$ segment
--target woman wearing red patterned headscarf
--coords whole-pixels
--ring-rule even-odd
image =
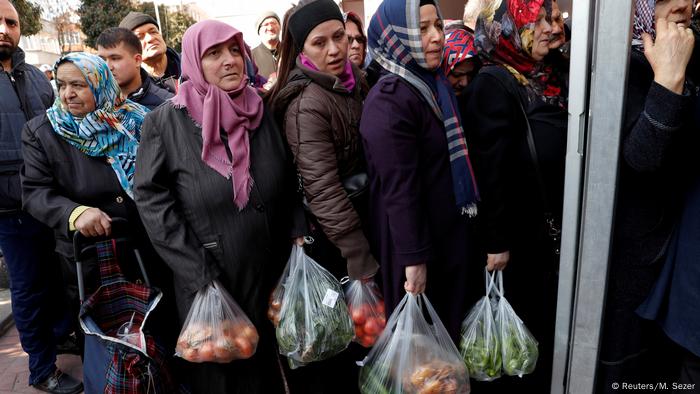
[[[484,389],[507,393],[522,392],[547,393],[550,387],[555,319],[558,259],[558,233],[562,208],[566,143],[566,112],[547,101],[546,84],[542,83],[542,61],[548,53],[551,34],[551,0],[495,0],[487,4],[477,20],[474,44],[484,65],[466,89],[463,99],[463,119],[469,119],[466,133],[481,196],[479,227],[488,270],[503,270],[506,293],[514,309],[539,342],[539,358],[534,372],[520,379],[507,376],[490,383]]]
[[[479,64],[474,45],[474,38],[472,33],[464,29],[457,28],[446,34],[443,56],[442,68],[457,96],[460,96],[478,70]]]

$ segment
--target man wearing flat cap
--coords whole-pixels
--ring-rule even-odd
[[[173,49],[167,46],[162,36],[156,20],[149,15],[138,12],[130,12],[120,22],[119,27],[125,28],[132,31],[140,40],[142,47],[142,57],[143,61],[142,66],[154,80],[157,85],[168,90],[174,94],[177,93],[178,81],[181,73],[180,60],[180,55]]]
[[[271,11],[266,11],[257,18],[255,26],[262,43],[252,50],[252,57],[259,70],[259,74],[267,79],[269,83],[266,87],[267,90],[275,80],[278,66],[279,55],[277,49],[280,41],[279,37],[280,31],[280,20],[277,14]]]

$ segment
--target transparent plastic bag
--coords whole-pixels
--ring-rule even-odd
[[[479,300],[471,310],[463,323],[460,347],[461,354],[471,377],[479,381],[491,381],[501,377],[502,361],[502,354],[497,327],[495,323],[490,296],[494,288],[494,274],[490,274],[485,268],[486,288],[486,295]]]
[[[293,249],[287,264],[285,267],[277,285],[271,294],[269,300],[267,316],[275,328],[279,325],[280,319],[280,314],[282,305],[283,297],[285,293],[285,287],[288,277],[289,277],[290,267],[294,267],[296,260],[296,249]]]
[[[284,283],[280,315],[276,333],[280,353],[288,358],[291,369],[313,362],[327,359],[343,351],[349,344],[354,336],[353,326],[339,281],[331,274],[312,259],[306,255],[302,247],[294,245],[290,259],[289,276]]]
[[[197,363],[206,362],[227,363],[234,360],[250,358],[255,352],[259,338],[257,331],[249,319],[219,282],[215,280],[197,293],[177,341],[176,350],[176,355],[188,361]]]
[[[384,302],[378,287],[373,280],[366,281],[360,280],[350,280],[347,285],[345,292],[348,306],[354,326],[355,332],[355,336],[354,341],[367,348],[372,347],[376,342],[386,325],[385,308]]]
[[[469,375],[457,349],[426,296],[407,293],[391,315],[384,331],[361,365],[359,382],[361,394],[466,394],[470,393]],[[432,322],[431,326],[424,316],[424,310]]]
[[[507,375],[521,377],[534,371],[538,357],[538,343],[515,312],[504,296],[502,272],[499,270],[496,274],[496,286],[494,291],[499,297],[496,311],[495,320],[500,338],[502,352],[503,366],[503,372]]]

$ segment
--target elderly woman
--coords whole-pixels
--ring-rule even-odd
[[[468,155],[455,95],[440,66],[444,44],[443,22],[435,2],[428,0],[384,0],[370,23],[369,44],[372,57],[383,67],[383,75],[366,99],[360,128],[367,158],[370,181],[370,222],[372,247],[382,263],[383,290],[388,314],[392,311],[406,292],[427,293],[452,337],[457,342],[461,321],[466,315],[471,301],[466,298],[467,267],[469,260],[468,216],[476,214],[477,191]]]
[[[257,328],[260,338],[254,357],[225,364],[207,363],[186,365],[194,393],[274,393],[284,391],[278,362],[273,329],[266,316],[268,298],[289,256],[293,231],[292,212],[296,202],[296,179],[282,135],[254,88],[250,86],[246,70],[250,56],[240,32],[224,22],[208,20],[192,25],[183,36],[182,70],[185,81],[174,98],[160,106],[145,119],[134,182],[135,199],[149,235],[157,251],[173,271],[180,321],[184,321],[197,291],[216,279],[225,287]]]
[[[454,91],[456,96],[461,96],[464,90],[479,70],[479,63],[474,45],[474,38],[473,34],[465,29],[456,28],[445,35],[445,49],[443,53],[443,58],[442,67],[444,72]]]
[[[135,245],[140,250],[155,285],[162,288],[168,297],[169,271],[165,268],[153,249],[141,221],[133,197],[133,177],[142,121],[148,109],[131,101],[120,99],[120,89],[106,63],[97,56],[85,53],[72,53],[60,58],[55,67],[60,99],[43,115],[28,122],[22,134],[24,165],[21,173],[24,209],[38,219],[55,230],[56,250],[62,258],[69,294],[77,317],[78,302],[72,238],[73,230],[89,237],[110,235],[112,217],[127,218]],[[127,276],[138,273],[138,267],[129,252],[120,259]],[[95,265],[88,263],[85,272],[88,291],[95,286]],[[168,327],[166,310],[174,305],[166,298],[159,308],[166,314],[156,319]],[[175,333],[170,331],[167,340],[174,340]]]
[[[695,92],[688,83],[693,70],[687,66],[694,50],[694,35],[689,27],[693,8],[692,0],[670,0],[664,1],[636,0],[633,37],[627,86],[626,111],[623,127],[617,201],[599,370],[600,389],[610,387],[611,382],[630,381],[649,381],[651,375],[655,381],[674,381],[678,368],[676,356],[668,351],[674,347],[663,342],[664,336],[655,324],[640,319],[634,312],[647,296],[661,267],[682,203],[682,194],[692,183],[692,170],[697,168],[696,156],[698,121]]]
[[[558,239],[563,198],[566,139],[566,113],[561,106],[552,103],[546,93],[547,87],[542,78],[543,59],[548,54],[552,29],[550,24],[551,0],[497,0],[489,3],[478,18],[475,33],[477,51],[485,64],[466,90],[463,113],[470,123],[468,138],[482,198],[479,225],[488,270],[504,270],[505,288],[513,307],[540,344],[539,358],[535,372],[521,379],[508,377],[499,380],[492,388],[508,392],[522,391],[543,393],[549,392],[555,319],[558,260]]]

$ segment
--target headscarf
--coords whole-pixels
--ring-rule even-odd
[[[183,37],[182,48],[182,75],[185,82],[181,85],[177,95],[171,99],[175,106],[185,108],[196,123],[201,126],[203,143],[201,158],[209,167],[233,182],[234,202],[239,209],[243,209],[248,201],[253,182],[250,172],[250,156],[249,133],[260,125],[263,115],[263,101],[254,89],[248,85],[248,77],[244,69],[239,87],[227,93],[217,86],[208,83],[204,78],[201,62],[202,57],[209,48],[232,39],[236,41],[245,60],[244,67],[250,66],[250,53],[242,38],[242,33],[229,25],[215,20],[206,20],[197,23],[188,28]],[[227,134],[227,143],[234,160],[229,160],[224,143],[220,134],[221,129]]]
[[[445,49],[443,53],[443,61],[442,66],[445,73],[447,75],[452,72],[456,65],[464,61],[476,56],[476,50],[474,44],[473,34],[463,29],[455,29],[448,33],[445,38]]]
[[[544,7],[551,14],[551,0],[496,0],[487,3],[477,20],[475,35],[475,45],[480,56],[484,59],[486,63],[499,64],[506,66],[523,84],[522,75],[526,78],[532,75],[538,62],[533,59],[532,54],[535,26],[541,8]]]
[[[444,125],[447,139],[455,198],[460,211],[470,216],[476,215],[476,203],[479,197],[474,175],[469,158],[467,146],[454,92],[441,70],[429,70],[422,47],[420,28],[420,0],[385,0],[380,6],[370,22],[368,34],[368,43],[372,56],[384,69],[399,76],[419,91],[424,100]],[[439,6],[435,0],[435,6],[439,13]]]
[[[132,191],[136,154],[140,138],[140,131],[144,116],[149,110],[145,107],[129,100],[122,99],[119,86],[105,61],[98,56],[82,52],[68,54],[58,59],[54,67],[55,75],[59,65],[69,62],[76,66],[82,73],[94,97],[95,103],[95,110],[89,113],[81,120],[76,120],[61,100],[57,99],[52,107],[47,110],[47,115],[55,132],[70,144],[86,155],[94,157],[106,157],[115,173],[121,186],[129,197],[133,198]]]

